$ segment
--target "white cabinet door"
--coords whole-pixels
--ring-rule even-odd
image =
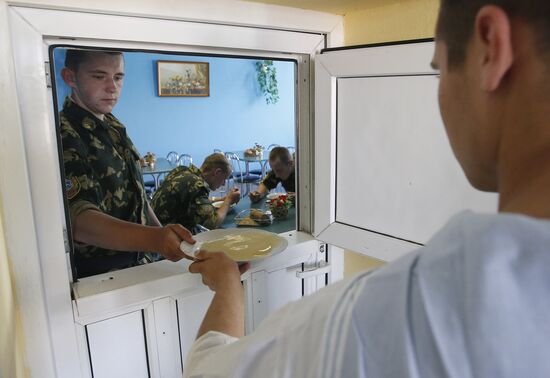
[[[442,124],[437,101],[438,76],[429,66],[433,52],[433,41],[397,45],[370,47],[328,52],[316,57],[316,141],[315,234],[321,240],[384,260],[391,260],[425,243],[453,214],[466,209],[485,212],[495,212],[497,195],[479,192],[470,186],[452,152]]]
[[[182,363],[185,364],[185,361],[192,344],[195,340],[201,323],[213,297],[213,292],[205,288],[205,289],[193,294],[187,295],[189,294],[175,297],[177,306],[177,310],[179,329],[180,339],[181,355]]]
[[[294,267],[289,267],[269,272],[265,270],[258,271],[251,274],[250,282],[251,286],[251,297],[247,304],[252,307],[252,329],[256,328],[266,316],[281,307],[287,303],[301,298],[303,294],[302,287],[302,280],[296,277],[296,271],[302,268]]]
[[[92,370],[92,377],[97,378],[129,378],[150,377],[147,359],[147,349],[146,345],[142,311],[136,311],[131,313],[90,324],[86,326]]]

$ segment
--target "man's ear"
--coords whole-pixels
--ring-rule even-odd
[[[511,67],[514,59],[513,52],[510,20],[505,11],[495,5],[488,5],[483,7],[478,11],[475,22],[474,36],[474,40],[480,50],[480,61],[481,67],[480,83],[483,90],[490,91],[496,90]]]
[[[66,67],[64,67],[61,71],[61,76],[63,80],[70,88],[74,88],[76,85],[76,73],[72,70]]]

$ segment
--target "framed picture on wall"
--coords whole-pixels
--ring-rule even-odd
[[[203,62],[173,61],[157,60],[158,82],[158,95],[162,97],[165,96],[209,96],[209,62]]]

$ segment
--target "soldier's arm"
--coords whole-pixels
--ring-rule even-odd
[[[181,225],[168,225],[163,227],[147,226],[118,219],[96,210],[85,210],[76,217],[73,227],[73,236],[76,241],[118,251],[130,251],[155,252],[159,253],[169,260],[177,261],[187,256],[180,250],[180,244],[182,240],[194,245],[194,240],[190,232]]]
[[[257,202],[261,200],[266,195],[269,190],[263,182],[261,183],[260,183],[257,190],[256,191],[252,191],[249,193],[249,197],[252,202]]]
[[[218,228],[223,222],[229,211],[230,207],[230,202],[226,201],[216,210],[215,228]]]

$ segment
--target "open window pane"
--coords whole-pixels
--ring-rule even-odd
[[[267,197],[252,205],[248,194],[256,190],[271,170],[268,161],[270,150],[278,146],[287,148],[292,156],[296,156],[296,61],[292,60],[210,55],[163,53],[131,50],[123,52],[124,86],[112,113],[124,129],[135,149],[129,146],[125,152],[91,139],[82,144],[69,136],[62,123],[68,122],[66,116],[57,118],[63,158],[64,184],[67,206],[67,219],[72,220],[72,236],[76,217],[87,209],[109,213],[108,208],[126,206],[129,201],[144,198],[150,202],[161,223],[180,223],[197,233],[201,228],[236,227],[240,219],[248,216],[251,208],[268,211]],[[117,254],[103,250],[95,256],[97,249],[81,245],[75,238],[72,249],[73,273],[79,278],[158,259],[156,255],[133,254],[134,258],[126,265],[128,253]],[[50,50],[55,73],[54,88],[56,113],[71,104],[66,102],[69,97],[78,108],[81,118],[71,120],[82,126],[86,116],[93,118],[94,109],[85,104],[93,94],[86,93],[77,81],[72,84],[74,95],[61,73],[64,66],[68,46],[55,46]],[[206,182],[207,202],[197,199],[196,193],[181,201],[181,191],[197,189],[184,186],[168,191],[175,199],[163,204],[162,197],[174,170],[183,171],[190,170]],[[224,154],[232,165],[232,173],[227,180],[212,179],[201,174],[200,168],[207,157],[216,152]],[[210,204],[231,193],[234,187],[240,190],[240,200],[227,214],[221,224],[216,224],[217,208]],[[296,212],[294,206],[289,206],[288,215],[261,229],[279,233],[296,229]],[[268,186],[270,198],[295,190],[295,175],[289,176],[280,185]],[[154,220],[138,204],[129,219],[112,214],[120,219],[143,224],[154,224]],[[97,165],[75,175],[67,156],[69,146],[84,166]],[[138,163],[134,182],[120,177],[122,171],[130,166],[132,160]],[[105,171],[97,171],[98,159],[109,160],[105,155],[118,155],[119,165],[102,162]],[[122,260],[112,265],[102,260],[104,255],[122,255]],[[73,200],[94,185],[94,194],[85,196],[78,207]],[[89,256],[100,267],[89,270],[83,268]],[[106,188],[99,184],[108,176],[115,177]],[[105,147],[108,151],[98,158],[97,150]],[[132,196],[124,196],[129,187],[137,193]],[[275,72],[276,85],[270,80]],[[130,153],[129,161],[123,157]],[[262,91],[262,83],[268,90]]]

